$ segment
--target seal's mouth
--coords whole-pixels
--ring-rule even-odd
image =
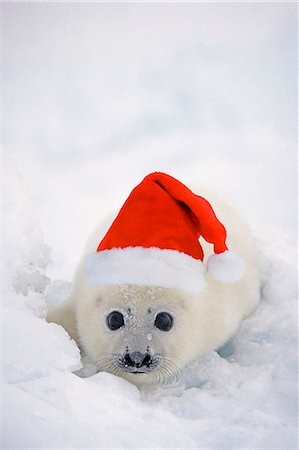
[[[132,374],[130,381],[134,382],[135,378],[136,383],[143,382],[149,382],[155,384],[167,384],[179,380],[182,370],[174,361],[160,353],[154,353],[147,349],[146,353],[130,352],[126,348],[126,353],[120,354],[116,352],[105,358],[98,360],[98,367],[99,371],[105,371],[120,376],[123,374],[130,375]]]
[[[159,357],[155,356],[148,353],[143,354],[139,352],[135,352],[131,353],[127,353],[124,355],[119,355],[116,362],[117,366],[121,370],[126,373],[139,374],[147,374],[151,372],[158,367],[159,363]]]

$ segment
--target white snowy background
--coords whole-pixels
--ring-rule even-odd
[[[2,239],[3,266],[2,347],[2,448],[132,448],[297,449],[297,280],[296,276],[297,190],[296,152],[297,148],[297,4],[291,3],[2,3],[3,154],[2,165],[3,228]],[[81,365],[79,351],[62,328],[45,322],[47,302],[60,301],[67,296],[75,267],[87,236],[100,219],[112,210],[120,207],[132,188],[148,173],[156,170],[168,172],[188,185],[208,184],[231,201],[250,222],[259,246],[263,287],[262,301],[255,313],[242,324],[231,344],[219,354],[214,351],[192,364],[177,386],[139,391],[135,386],[110,374],[102,373],[83,379],[71,373]]]

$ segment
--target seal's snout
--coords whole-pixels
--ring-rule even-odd
[[[125,354],[124,359],[125,367],[130,368],[136,369],[149,368],[152,362],[151,356],[147,353],[145,354],[138,352],[131,352],[133,353],[129,353]]]

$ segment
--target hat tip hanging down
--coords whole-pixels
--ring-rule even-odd
[[[203,198],[195,194],[179,181],[170,176],[159,172],[155,172],[146,176],[140,184],[134,188],[121,209],[117,217],[100,243],[96,252],[87,256],[86,261],[86,270],[87,280],[93,284],[137,284],[181,289],[190,292],[199,292],[204,289],[206,269],[218,281],[224,283],[235,283],[242,279],[244,271],[244,263],[238,255],[228,250],[226,244],[226,229],[216,216],[210,204]],[[209,257],[206,266],[203,262],[203,251],[199,241],[200,235],[214,246],[214,254]]]

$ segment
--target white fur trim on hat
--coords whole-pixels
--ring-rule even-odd
[[[198,292],[202,291],[205,285],[205,275],[206,269],[203,262],[181,252],[174,250],[166,250],[153,247],[149,248],[137,247],[128,247],[123,249],[119,248],[101,251],[87,255],[85,263],[87,281],[93,284],[135,284],[153,286],[159,286],[169,288],[177,288],[192,293]]]
[[[245,265],[243,261],[240,256],[233,252],[227,250],[225,252],[218,254],[214,254],[209,257],[207,263],[207,268],[209,273],[218,281],[225,283],[233,283],[237,282],[241,280],[244,274]]]

